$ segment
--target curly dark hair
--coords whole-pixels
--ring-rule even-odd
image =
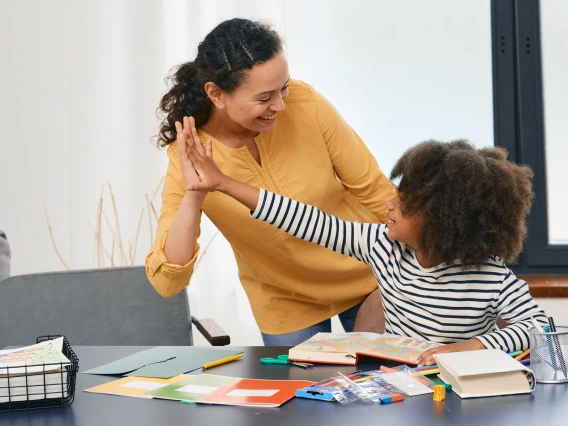
[[[430,140],[419,144],[404,153],[392,170],[391,180],[401,178],[398,188],[402,215],[408,217],[420,212],[423,217],[423,229],[418,241],[419,248],[426,258],[437,264],[449,264],[460,263],[465,267],[478,268],[486,264],[488,257],[496,255],[506,261],[512,261],[521,252],[526,230],[526,217],[530,210],[533,196],[531,180],[533,173],[528,166],[514,164],[507,160],[507,151],[496,147],[477,149],[466,140],[457,140],[447,143]]]
[[[158,109],[159,117],[163,119],[157,139],[158,146],[164,147],[176,140],[175,121],[182,121],[184,116],[194,116],[197,128],[206,123],[209,117],[211,105],[204,88],[205,83],[213,82],[222,90],[229,93],[237,88],[246,78],[248,70],[271,59],[282,50],[282,39],[267,23],[235,18],[221,23],[208,34],[198,47],[198,52],[194,61],[185,63],[173,68],[165,81],[172,86],[162,98]]]

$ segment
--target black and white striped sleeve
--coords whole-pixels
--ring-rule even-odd
[[[318,244],[336,252],[350,256],[366,263],[370,262],[369,254],[379,235],[379,224],[367,224],[345,221],[325,213],[316,208],[265,190],[261,188],[256,209],[250,214],[253,218],[262,220],[298,238]]]
[[[477,337],[486,347],[500,349],[511,352],[528,349],[530,344],[528,330],[533,327],[531,316],[543,327],[548,324],[546,315],[531,296],[526,282],[517,278],[510,270],[504,280],[500,292],[497,310],[499,316],[508,323],[507,327],[503,329]]]

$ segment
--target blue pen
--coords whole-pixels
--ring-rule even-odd
[[[568,378],[568,374],[566,365],[562,351],[562,349],[558,339],[558,336],[554,335],[553,338],[556,350],[556,354],[560,362],[561,368],[565,378]],[[553,318],[549,316],[548,320],[550,325],[550,332],[556,333],[556,330]]]
[[[438,368],[437,364],[432,364],[434,365],[426,366],[421,366],[413,368],[411,369],[414,370],[426,370]]]
[[[549,349],[551,359],[553,368],[555,369],[555,372],[557,370],[555,353],[552,346],[552,342],[550,336],[546,337]],[[544,333],[549,333],[550,331],[550,327],[545,325],[544,329]]]

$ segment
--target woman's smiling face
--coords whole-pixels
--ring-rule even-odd
[[[247,77],[240,86],[230,93],[223,93],[221,96],[225,112],[232,121],[247,129],[258,132],[268,132],[272,130],[277,114],[285,109],[284,100],[288,94],[289,75],[288,64],[284,55],[280,52],[267,62],[254,66],[248,73]]]

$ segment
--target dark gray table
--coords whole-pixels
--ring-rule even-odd
[[[431,395],[409,397],[405,401],[389,405],[369,405],[362,403],[353,403],[348,405],[296,398],[279,408],[266,408],[194,405],[186,405],[175,401],[161,400],[148,400],[82,392],[87,388],[113,380],[115,377],[78,374],[76,399],[70,407],[9,413],[0,413],[0,425],[27,426],[66,425],[91,426],[122,425],[126,426],[165,425],[220,425],[224,426],[285,425],[327,426],[338,425],[403,425],[408,426],[447,425],[510,425],[545,426],[568,425],[568,384],[553,385],[538,384],[534,394],[463,400],[450,391],[444,404],[434,404]],[[291,379],[318,381],[339,371],[346,372],[354,371],[354,367],[319,365],[306,370],[294,366],[278,365],[260,365],[259,358],[287,353],[288,348],[278,347],[243,347],[244,359],[209,369],[207,373],[248,378]],[[78,346],[73,348],[79,358],[80,372],[148,348],[144,347],[100,347]],[[363,363],[357,368],[364,370],[377,369],[380,364]]]

